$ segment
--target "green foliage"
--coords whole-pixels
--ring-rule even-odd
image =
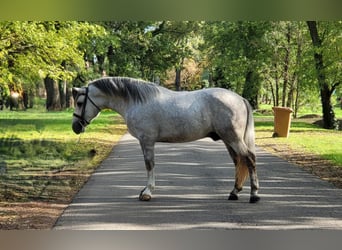
[[[342,76],[342,21],[338,21],[332,22],[327,21],[323,22],[318,22],[318,27],[322,41],[322,48],[321,48],[323,56],[325,60],[325,65],[324,72],[328,79],[327,80],[331,86],[337,82],[341,82]],[[312,48],[313,51],[317,48]],[[311,51],[311,55],[313,54]]]
[[[295,116],[301,107],[310,106],[315,109],[320,105],[320,87],[317,81],[313,51],[310,37],[306,23],[297,21],[285,22],[281,21],[273,22],[227,22],[207,22],[203,33],[204,41],[202,49],[206,55],[207,65],[211,74],[211,86],[228,87],[248,98],[252,102],[256,101],[248,97],[257,91],[259,99],[257,103],[266,102],[274,105],[288,106],[294,108]],[[322,40],[322,52],[326,63],[324,70],[327,80],[332,89],[336,88],[334,98],[340,96],[341,88],[341,31],[342,25],[341,21],[318,22]]]
[[[66,80],[70,81],[77,75],[77,69],[84,68],[84,59],[83,61],[85,43],[90,43],[93,37],[104,34],[103,28],[84,22],[77,22],[73,21],[67,22],[45,22],[27,21],[23,22],[16,21],[12,22],[0,22],[0,82],[16,85],[21,82],[33,88],[39,79],[48,76],[54,79]]]
[[[192,44],[189,40],[198,30],[199,22],[173,22],[169,21],[155,22],[139,21],[141,22],[124,21],[120,22],[104,22],[98,23],[107,29],[110,39],[115,41],[115,43],[107,43],[107,50],[105,49],[101,52],[93,53],[99,63],[103,57],[108,57],[108,62],[102,66],[109,75],[114,76],[118,75],[136,77],[151,80],[155,79],[156,77],[163,78],[168,70],[181,65],[183,60],[192,54]],[[106,41],[106,37],[101,39]]]
[[[333,48],[333,54],[339,54],[340,49],[338,45],[336,46],[335,40],[340,40],[339,45],[341,45],[341,38],[340,31],[336,32],[336,28],[331,28],[331,23],[328,23],[328,27],[326,27],[325,23],[319,23],[315,21],[307,21],[308,28],[310,32],[310,36],[312,41],[312,52],[314,59],[316,72],[316,76],[320,92],[322,107],[324,128],[329,129],[335,129],[339,126],[334,114],[332,102],[331,103],[332,95],[340,84],[341,86],[341,73],[337,73],[340,71],[340,60],[337,59],[341,56],[334,57],[329,55],[330,48]],[[338,28],[342,28],[341,22],[337,22]],[[334,35],[330,37],[330,33],[334,33]],[[336,26],[336,21],[333,25]],[[330,59],[334,60],[329,61]]]
[[[259,72],[263,61],[265,61],[265,46],[262,38],[269,26],[267,22],[259,22],[242,21],[238,22],[219,22],[209,23],[204,34],[204,39],[206,43],[209,64],[212,69],[214,83],[222,86],[222,82],[227,81],[232,89],[243,95],[251,102],[253,106],[257,106],[257,98],[260,87],[260,83]],[[222,75],[216,75],[218,71]]]

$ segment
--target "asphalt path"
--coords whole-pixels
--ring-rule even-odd
[[[238,201],[230,201],[226,199],[234,184],[234,165],[227,152],[222,142],[213,142],[210,138],[188,143],[175,144],[157,143],[156,148],[156,188],[151,201],[145,202],[138,200],[139,191],[146,185],[146,173],[142,154],[138,141],[127,133],[114,148],[109,157],[104,161],[77,195],[56,223],[54,229],[101,230],[145,230],[214,229],[342,229],[342,190],[285,161],[258,148],[257,153],[257,168],[259,179],[261,201],[256,204],[249,204],[249,181],[247,181]]]

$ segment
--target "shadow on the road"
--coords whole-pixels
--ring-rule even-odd
[[[153,199],[149,202],[142,202],[138,200],[138,194],[146,183],[146,174],[141,151],[137,141],[132,139],[127,139],[115,148],[115,152],[102,165],[89,181],[88,185],[79,193],[74,202],[59,220],[56,228],[93,229],[223,229],[240,228],[277,229],[327,228],[342,229],[342,192],[331,185],[278,158],[268,154],[258,148],[258,173],[260,181],[260,191],[261,201],[256,204],[249,204],[249,181],[247,181],[238,201],[228,201],[227,197],[234,184],[234,166],[226,151],[223,143],[206,140],[183,144],[157,144],[156,151],[156,183],[157,187]],[[97,182],[93,187],[92,182]]]

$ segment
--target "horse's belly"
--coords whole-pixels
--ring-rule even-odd
[[[193,135],[185,134],[178,133],[178,134],[167,135],[161,136],[155,141],[158,142],[167,142],[174,143],[189,142],[193,141],[206,137],[205,135],[197,136]]]
[[[181,120],[175,118],[174,120],[161,124],[163,126],[159,126],[158,136],[157,141],[162,142],[187,142],[197,140],[206,137],[210,131],[210,126],[207,121],[197,121],[185,119]]]

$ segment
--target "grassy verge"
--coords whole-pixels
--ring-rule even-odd
[[[323,158],[328,160],[337,165],[342,166],[342,131],[328,130],[322,129],[315,125],[311,124],[312,119],[304,120],[297,119],[292,121],[291,125],[289,138],[272,138],[273,130],[273,120],[265,118],[255,118],[256,130],[256,140],[258,144],[262,146],[281,145],[288,145],[294,150],[320,155]]]
[[[342,188],[342,131],[332,130],[325,130],[312,123],[321,118],[309,119],[293,119],[291,125],[289,138],[272,138],[274,125],[273,120],[273,116],[265,116],[255,115],[256,143],[268,151],[297,164],[301,166],[307,170],[323,179],[327,180]],[[336,115],[340,120],[342,117],[342,113],[337,109]]]
[[[103,112],[87,129],[80,137],[72,132],[71,127],[72,111],[60,112],[42,112],[30,110],[14,112],[0,111],[0,228],[11,228],[12,224],[18,226],[18,220],[31,220],[19,213],[21,205],[35,209],[38,203],[43,205],[46,211],[53,213],[52,206],[63,207],[57,204],[67,204],[97,166],[110,152],[113,146],[126,130],[122,118],[112,112]],[[30,228],[29,222],[27,225],[19,228]],[[15,211],[11,208],[18,207]],[[32,203],[37,204],[32,207]]]

